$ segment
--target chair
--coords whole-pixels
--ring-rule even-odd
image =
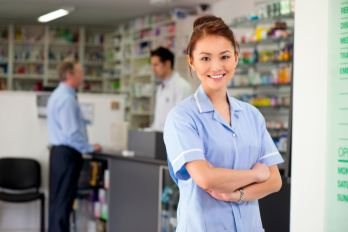
[[[44,232],[45,228],[45,197],[43,193],[39,192],[39,190],[41,183],[41,171],[40,164],[36,161],[32,159],[20,158],[0,158],[0,188],[11,190],[27,190],[35,188],[36,190],[30,192],[14,194],[15,193],[10,193],[0,192],[0,200],[7,202],[19,203],[24,202],[28,202],[36,200],[41,200],[41,232]]]

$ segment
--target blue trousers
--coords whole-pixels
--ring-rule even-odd
[[[83,160],[81,154],[72,148],[65,146],[55,146],[51,149],[50,156],[50,171],[49,216],[49,232],[70,232],[70,224],[69,220],[74,198],[76,197],[77,185],[80,172],[83,164]]]

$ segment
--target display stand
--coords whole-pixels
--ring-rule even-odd
[[[111,231],[108,219],[109,219],[109,207],[110,203],[109,184],[109,171],[110,159],[104,157],[84,155],[84,164],[79,179],[77,192],[77,196],[74,202],[73,211],[72,231],[95,231],[102,232]]]

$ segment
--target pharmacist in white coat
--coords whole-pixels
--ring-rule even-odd
[[[177,72],[173,71],[174,61],[174,55],[170,50],[160,47],[155,50],[151,52],[151,62],[152,70],[157,78],[162,78],[162,84],[158,86],[156,96],[155,109],[154,120],[152,128],[157,131],[163,131],[166,118],[171,109],[183,100],[191,95],[193,92],[192,88],[189,82],[185,79]]]

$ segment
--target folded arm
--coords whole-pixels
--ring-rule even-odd
[[[261,182],[266,180],[270,175],[261,171],[253,170],[237,170],[221,168],[214,168],[210,167],[208,161],[198,160],[190,162],[186,163],[185,166],[188,172],[197,185],[204,189],[219,193],[231,193],[240,188],[251,184],[257,182]]]
[[[282,182],[280,174],[277,165],[274,165],[270,167],[269,168],[271,174],[269,178],[265,181],[261,183],[253,183],[249,185],[243,187],[244,193],[244,197],[243,201],[252,201],[260,199],[268,195],[279,191],[282,185]],[[239,190],[233,191],[235,192],[225,193],[220,193],[208,190],[207,192],[213,197],[219,200],[226,201],[230,201],[237,202],[241,199],[241,194]]]
[[[244,192],[244,201],[252,201],[260,199],[270,194],[277,192],[281,189],[282,184],[282,180],[277,165],[272,165],[274,166],[269,167],[269,169],[271,173],[270,178],[264,182],[260,183],[255,183],[250,185],[243,188]]]

